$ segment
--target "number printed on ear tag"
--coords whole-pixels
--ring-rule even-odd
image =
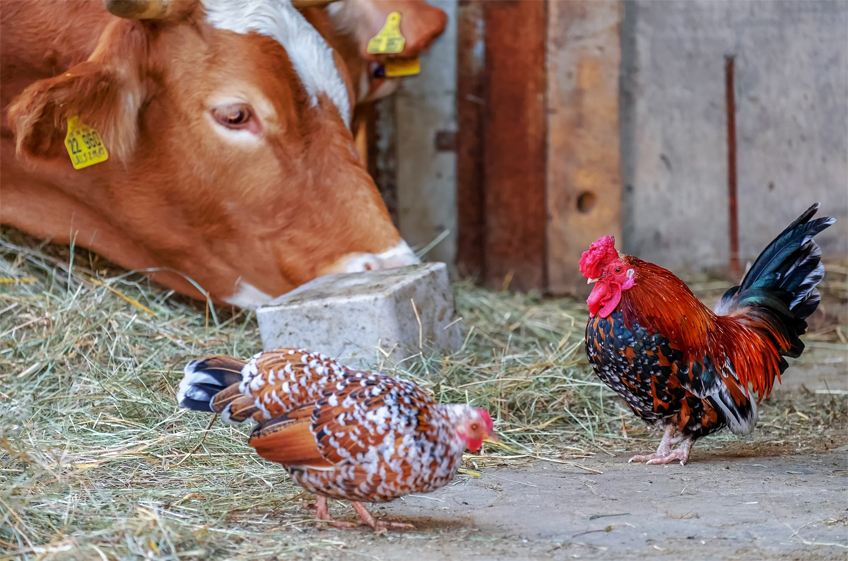
[[[67,134],[64,141],[73,166],[77,170],[108,160],[108,153],[104,144],[98,133],[80,121],[78,116],[68,118]]]

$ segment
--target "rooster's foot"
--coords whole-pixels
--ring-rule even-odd
[[[681,445],[672,451],[666,443],[665,437],[657,452],[649,455],[638,455],[630,458],[629,463],[636,462],[644,462],[648,465],[655,464],[667,464],[679,459],[681,465],[685,465],[688,460],[692,444],[692,440],[688,439],[684,439]]]

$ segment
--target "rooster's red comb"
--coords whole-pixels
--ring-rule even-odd
[[[581,274],[588,279],[599,278],[603,269],[609,262],[618,259],[619,255],[615,247],[615,238],[612,236],[603,236],[591,244],[588,250],[582,254],[579,264]]]

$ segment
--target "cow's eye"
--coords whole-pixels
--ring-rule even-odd
[[[236,129],[242,129],[247,128],[253,118],[253,113],[249,105],[240,103],[212,108],[212,114],[216,121],[227,128]]]

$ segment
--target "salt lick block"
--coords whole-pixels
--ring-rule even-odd
[[[449,353],[458,350],[462,342],[459,325],[455,319],[453,298],[445,263],[428,263],[399,268],[320,277],[278,298],[256,311],[264,350],[282,347],[298,347],[320,352],[352,367],[363,368],[374,365],[387,356],[396,362],[423,351],[426,355],[434,352]]]

